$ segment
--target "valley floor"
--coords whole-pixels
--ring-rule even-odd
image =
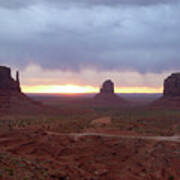
[[[48,131],[42,128],[19,128],[0,133],[0,179],[15,180],[38,179],[81,180],[167,180],[180,180],[180,136],[162,136],[138,135],[134,133],[126,132],[110,128],[110,119],[103,117],[91,121],[94,127],[95,128],[84,129],[84,132],[78,133],[63,133],[52,131]]]

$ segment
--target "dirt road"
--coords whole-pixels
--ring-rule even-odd
[[[71,136],[77,139],[83,137],[97,136],[107,138],[115,138],[132,139],[138,139],[149,140],[162,141],[179,142],[180,144],[180,136],[140,136],[124,135],[107,134],[103,133],[70,133],[68,134],[64,133],[59,133],[47,131],[46,133],[50,135],[65,136]]]

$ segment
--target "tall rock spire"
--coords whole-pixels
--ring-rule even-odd
[[[19,77],[19,71],[16,71],[16,81],[19,85],[20,84]]]

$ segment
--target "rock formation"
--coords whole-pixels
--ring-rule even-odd
[[[16,80],[13,79],[11,75],[11,69],[7,67],[1,66],[0,67],[0,114],[15,113],[21,114],[26,113],[40,112],[42,109],[41,105],[40,104],[32,100],[24,94],[21,91],[19,77],[19,72],[16,72]]]
[[[103,84],[101,90],[100,88],[100,93],[103,94],[114,94],[114,83],[110,80],[106,80]]]
[[[171,74],[166,80],[165,78],[164,85],[164,97],[169,97],[180,96],[180,73],[175,73]]]
[[[180,108],[180,73],[174,73],[172,74],[164,80],[164,87],[163,96],[157,100],[152,103],[152,106],[157,107],[174,108]]]
[[[19,72],[16,73],[16,78],[18,79],[14,80],[11,75],[11,71],[10,68],[6,67],[0,66],[0,93],[19,93],[21,92],[19,78]]]
[[[95,104],[102,105],[111,105],[124,104],[125,102],[125,100],[121,98],[114,93],[114,83],[110,80],[106,80],[103,84],[101,88],[100,89],[100,93],[97,94],[94,98],[94,100]]]

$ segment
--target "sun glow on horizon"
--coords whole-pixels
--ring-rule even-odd
[[[65,84],[67,85],[48,85],[30,86],[22,86],[22,91],[25,93],[42,93],[59,94],[70,94],[87,93],[97,93],[99,92],[99,88],[91,86],[74,85],[70,84]],[[115,92],[118,93],[162,93],[162,88],[141,87],[117,87],[116,89],[115,87]]]
[[[54,93],[67,94],[84,93],[93,93],[97,92],[98,89],[95,88],[91,86],[83,86],[67,84],[68,85],[53,85],[51,86],[47,85],[31,86],[23,86],[22,90],[24,91],[22,92],[29,93]]]
[[[162,93],[163,91],[163,89],[162,88],[158,88],[144,87],[123,87],[119,88],[120,87],[116,88],[115,87],[115,92],[118,93]]]

